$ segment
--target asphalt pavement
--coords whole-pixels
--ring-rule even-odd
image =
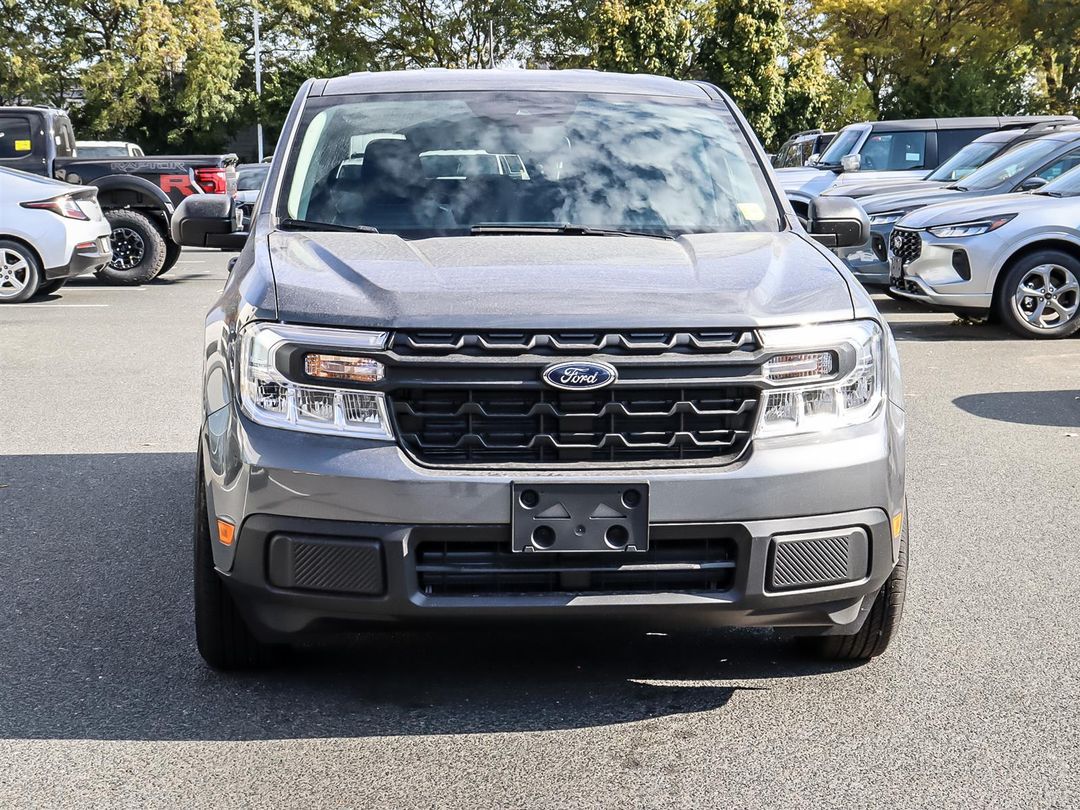
[[[79,278],[45,301],[0,308],[0,738],[0,807],[462,808],[857,807],[1073,807],[1080,804],[1080,341],[1036,342],[881,299],[899,340],[906,385],[912,570],[902,634],[886,655],[861,667],[816,664],[768,632],[679,630],[586,632],[567,630],[387,634],[311,650],[277,672],[225,676],[206,669],[194,649],[190,575],[190,538],[203,314],[224,282],[227,254],[187,250],[172,272],[144,288],[118,288]]]

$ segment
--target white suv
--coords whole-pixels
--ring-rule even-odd
[[[75,185],[0,167],[0,303],[19,303],[37,294],[50,293],[62,286],[69,277],[99,270],[108,264],[112,257],[110,242],[111,227],[98,206],[96,188]]]

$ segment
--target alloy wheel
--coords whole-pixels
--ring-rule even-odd
[[[116,270],[130,270],[142,263],[145,253],[145,243],[141,235],[134,230],[126,227],[121,227],[113,230],[111,236],[113,252],[113,258],[109,265]]]
[[[1024,274],[1013,296],[1013,305],[1019,317],[1036,329],[1053,329],[1061,326],[1072,319],[1080,306],[1080,284],[1071,270],[1060,265],[1051,263],[1034,266]]]
[[[0,299],[14,298],[23,293],[30,281],[32,272],[28,262],[25,257],[13,250],[7,249],[0,249]]]

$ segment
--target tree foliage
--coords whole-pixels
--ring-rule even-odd
[[[794,129],[837,126],[863,118],[1074,111],[1080,102],[1080,3],[1075,0],[317,0],[0,0],[0,103],[49,103],[69,108],[82,137],[132,138],[153,149],[220,148],[235,131],[259,119],[267,124],[270,142],[303,79],[357,71],[425,67],[482,67],[492,63],[644,72],[712,81],[732,93],[763,141],[773,147]],[[258,7],[262,22],[263,94],[255,95],[252,13]]]

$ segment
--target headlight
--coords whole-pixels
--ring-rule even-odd
[[[871,320],[815,326],[763,330],[765,350],[780,351],[764,364],[763,377],[775,386],[764,392],[761,415],[756,430],[756,437],[770,437],[828,430],[869,421],[877,412],[884,398],[884,367],[883,330]]]
[[[908,211],[892,211],[869,215],[869,222],[871,226],[892,224],[896,222],[908,213]]]
[[[1013,214],[1008,214],[983,220],[963,223],[950,224],[932,227],[926,229],[934,236],[945,238],[967,237],[984,234],[997,229],[1011,221],[1017,215]]]
[[[384,396],[381,392],[319,384],[302,384],[294,378],[304,376],[341,382],[373,383],[383,379],[384,364],[358,353],[384,349],[387,333],[304,327],[265,323],[247,325],[240,333],[239,383],[240,403],[244,413],[254,421],[268,426],[322,434],[343,435],[372,439],[392,439]]]

